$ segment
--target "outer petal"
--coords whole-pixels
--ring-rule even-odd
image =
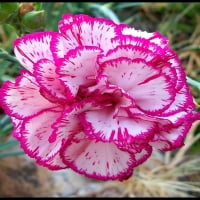
[[[177,56],[170,52],[168,48],[163,49],[165,50],[159,49],[161,48],[156,45],[151,43],[148,44],[148,43],[143,46],[138,46],[136,40],[136,45],[132,45],[130,44],[124,45],[123,40],[119,42],[123,43],[122,44],[113,49],[109,50],[107,54],[105,56],[103,55],[99,56],[98,62],[101,63],[111,60],[115,59],[124,58],[128,58],[132,60],[136,59],[140,59],[153,66],[162,70],[162,72],[167,74],[171,77],[177,76],[176,77],[178,78],[175,80],[172,79],[174,85],[178,87],[174,87],[178,90],[180,90],[179,84],[183,85],[185,82],[185,78],[182,77],[181,69],[183,71],[181,68],[181,64],[177,61],[176,57]],[[167,56],[166,54],[167,51]]]
[[[119,34],[121,33],[123,35],[130,35],[134,37],[138,37],[143,39],[144,40],[148,40],[152,43],[156,43],[154,44],[161,46],[163,48],[168,45],[169,41],[166,37],[162,36],[159,32],[155,32],[149,33],[145,31],[137,30],[133,28],[126,25],[121,25],[120,27],[119,25],[117,30]]]
[[[125,141],[129,144],[136,140],[145,140],[143,141],[149,140],[152,136],[155,127],[155,123],[154,123],[137,118],[121,117],[113,117],[115,113],[115,112],[114,108],[105,108],[105,109],[93,111],[87,111],[84,113],[80,114],[79,118],[84,128],[84,131],[90,138],[108,142],[119,141]]]
[[[93,18],[86,15],[81,14],[73,16],[68,14],[63,16],[62,20],[59,23],[59,32],[60,32],[62,36],[59,36],[55,37],[52,43],[51,49],[56,60],[57,62],[61,58],[62,58],[67,54],[69,50],[79,46],[89,46],[98,47],[104,50],[105,52],[112,48],[111,39],[112,38],[116,36],[115,30],[116,26],[111,20],[100,18]]]
[[[88,86],[94,83],[96,74],[97,68],[98,67],[96,61],[97,57],[100,52],[100,49],[95,47],[80,47],[75,50],[70,51],[57,70],[60,76],[60,78],[69,90],[71,92],[72,96],[76,96],[77,93],[80,86]]]
[[[117,47],[108,51],[106,55],[103,55],[99,57],[99,63],[103,63],[103,62],[115,59],[123,58],[136,59],[138,58],[143,59],[147,62],[152,60],[153,58],[154,60],[157,55],[158,54],[152,53],[152,51],[148,49],[141,46],[125,45],[120,45],[122,46],[117,46]]]
[[[20,76],[16,79],[15,83],[9,82],[10,81],[5,82],[0,90],[0,102],[2,106],[8,115],[13,116],[19,119],[21,119],[35,115],[47,109],[53,108],[58,106],[58,104],[54,104],[50,102],[46,99],[40,94],[40,89],[32,80],[27,78],[28,77]]]
[[[155,148],[160,150],[165,151],[173,150],[177,148],[179,148],[184,145],[183,141],[186,135],[191,127],[192,123],[191,120],[188,120],[188,121],[177,127],[173,128],[169,129],[171,130],[162,131],[154,135],[154,137],[151,142],[149,142],[150,145]]]
[[[164,60],[169,62],[171,67],[172,68],[176,70],[177,78],[176,84],[175,87],[178,92],[183,86],[184,85],[186,84],[187,86],[186,79],[186,75],[183,69],[183,67],[180,60],[175,52],[171,49],[167,47],[163,49],[162,55]]]
[[[71,37],[70,38],[74,37],[78,41],[79,45],[90,46],[94,46],[99,47],[105,51],[109,50],[110,44],[110,39],[117,35],[115,30],[117,26],[114,22],[108,19],[100,18],[93,18],[86,15],[80,14],[79,15],[75,15],[73,18],[73,22],[69,23],[72,20],[69,16],[67,24],[60,29],[60,32],[67,38]]]
[[[21,136],[21,128],[23,121],[24,120],[20,120],[14,117],[11,117],[11,118],[13,125],[13,129],[12,136],[16,138],[17,139],[19,139]]]
[[[146,145],[144,148],[141,152],[135,153],[135,158],[137,162],[137,165],[139,165],[143,163],[151,156],[152,152],[152,147],[150,145]]]
[[[52,53],[50,49],[50,45],[52,38],[58,35],[56,32],[51,32],[47,31],[45,32],[40,32],[28,34],[22,37],[15,40],[14,45],[14,51],[16,56],[20,62],[25,68],[31,72],[33,72],[33,64],[37,62],[39,60],[45,58],[51,60],[53,60]]]
[[[63,162],[60,156],[60,155],[59,151],[56,155],[48,160],[37,160],[36,162],[40,165],[46,167],[51,170],[59,170],[68,168],[68,166],[64,163]]]
[[[192,110],[195,109],[195,106],[193,102],[192,96],[190,92],[189,88],[186,84],[182,86],[182,88],[178,91],[177,92],[175,98],[173,102],[167,110],[162,113],[162,116],[166,116],[170,115],[175,114],[178,112],[185,111],[188,109]]]
[[[24,120],[21,131],[21,136],[20,140],[21,146],[24,150],[29,156],[38,160],[46,161],[53,158],[59,151],[62,145],[62,140],[65,139],[61,137],[55,138],[57,139],[53,141],[49,141],[49,139],[51,135],[53,130],[51,126],[56,120],[56,119],[60,117],[61,113],[61,111],[54,111],[48,110],[32,118]]]
[[[119,35],[112,39],[113,53],[112,50],[108,52],[108,56],[115,56],[117,52],[115,52],[115,48],[117,47],[124,46],[133,46],[137,48],[143,48],[147,49],[152,52],[155,58],[154,60],[153,58],[154,65],[155,67],[159,63],[168,63],[170,67],[171,68],[175,69],[177,77],[177,79],[176,83],[174,87],[179,91],[182,86],[182,85],[186,83],[185,74],[181,63],[177,55],[173,50],[168,47],[168,45],[163,48],[155,43],[153,43],[149,40],[144,39],[138,36],[139,37],[134,37],[130,35],[123,35],[119,36]],[[103,57],[102,59],[107,59]]]
[[[157,116],[154,114],[148,114],[142,111],[136,107],[132,108],[131,108],[127,110],[128,113],[130,117],[135,118],[135,117],[138,118],[151,122],[156,124],[156,130],[155,128],[154,133],[156,132],[160,132],[158,131],[168,129],[172,127],[173,127],[173,123],[167,118],[163,118],[159,116]]]
[[[158,126],[159,130],[163,130],[171,128],[175,126],[179,126],[181,124],[185,121],[189,119],[192,115],[192,112],[190,111],[182,111],[169,115],[162,115],[162,113],[157,114],[159,115],[151,114],[147,114],[139,109],[135,107],[133,108],[131,108],[127,111],[129,111],[129,115],[133,117],[135,116],[142,119],[149,121],[156,122],[157,126]]]
[[[87,139],[83,132],[79,132],[81,133],[75,135],[62,149],[61,157],[66,164],[75,171],[79,173],[83,174],[88,177],[95,178],[103,180],[110,180],[108,179],[117,180],[115,179],[122,180],[127,179],[132,173],[135,162],[134,155],[130,153],[125,151],[121,151],[114,143],[105,143],[93,140]]]
[[[37,81],[44,90],[58,100],[63,100],[67,101],[67,94],[66,90],[64,86],[59,79],[58,73],[57,75],[55,71],[56,69],[56,68],[55,64],[51,61],[46,59],[40,59],[34,66],[34,74]]]
[[[129,144],[125,144],[125,143],[119,145],[118,143],[118,147],[122,150],[130,152],[130,153],[135,155],[136,165],[136,166],[142,164],[144,162],[151,156],[152,152],[152,148],[149,144],[143,143],[139,143],[137,140],[136,143]]]
[[[117,35],[117,36],[111,39],[111,41],[113,49],[119,46],[130,45],[137,47],[140,47],[145,48],[159,55],[160,53],[160,55],[164,53],[163,48],[162,48],[158,45],[154,44],[156,43],[151,43],[151,41],[149,40],[144,39],[138,36],[139,37],[134,37],[130,35]]]
[[[175,114],[165,116],[164,114],[160,116],[158,116],[158,118],[165,119],[169,120],[174,126],[178,126],[185,122],[186,121],[190,118],[192,114],[191,111],[180,111],[176,113],[173,113]]]
[[[71,14],[63,14],[62,17],[63,18],[59,21],[58,26],[59,32],[60,30],[64,31],[64,30],[66,26],[66,25],[70,25],[73,21],[73,15]]]
[[[128,59],[117,59],[109,62],[105,62],[103,66],[103,75],[107,76],[108,80],[111,84],[117,85],[118,87],[122,88],[134,99],[137,106],[146,112],[153,113],[162,111],[169,107],[175,97],[175,92],[171,84],[169,77],[161,73],[160,70],[149,65],[143,61],[139,59],[133,61]],[[172,79],[176,77],[171,77]]]

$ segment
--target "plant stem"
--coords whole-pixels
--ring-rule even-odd
[[[97,9],[98,10],[103,14],[108,17],[115,22],[115,23],[120,24],[120,21],[116,14],[112,11],[109,7],[110,4],[106,4],[102,5],[95,3],[91,3],[93,4],[89,4],[91,8]]]
[[[10,54],[5,51],[1,49],[0,50],[0,58],[13,62],[19,64],[19,60],[18,62],[17,58],[15,58],[15,57],[10,55]]]
[[[197,81],[187,76],[186,79],[187,77],[187,83],[190,84],[190,85],[196,87],[199,91],[200,89],[200,82]]]
[[[10,123],[10,117],[7,115],[5,115],[1,118],[0,123],[0,129],[2,129],[2,127],[9,123]]]
[[[18,141],[16,140],[11,140],[13,141],[9,141],[5,143],[0,144],[0,150],[7,148],[12,147],[18,144]]]

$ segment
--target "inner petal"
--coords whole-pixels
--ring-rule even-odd
[[[66,87],[70,92],[72,96],[76,96],[77,93],[80,86],[87,85],[85,86],[89,85],[94,82],[97,71],[97,63],[96,61],[97,57],[101,50],[99,48],[91,47],[79,47],[74,50],[70,51],[63,61],[61,65],[57,69],[58,74],[61,75],[59,79],[63,82]]]
[[[36,79],[42,88],[43,89],[48,93],[58,100],[67,100],[67,94],[66,90],[64,86],[59,79],[59,77],[57,73],[55,72],[56,68],[55,64],[51,61],[47,59],[41,59],[41,60],[37,62],[34,66],[34,74],[36,78]]]
[[[136,104],[139,108],[148,112],[156,112],[161,111],[165,109],[171,104],[175,97],[175,92],[172,85],[172,82],[166,74],[161,72],[161,69],[153,67],[144,61],[140,59],[131,60],[125,58],[121,58],[106,62],[102,66],[102,74],[107,77],[109,83],[117,86],[121,88],[127,92],[134,100]],[[173,75],[170,79],[174,79]]]
[[[106,142],[121,141],[126,141],[126,143],[130,143],[138,139],[145,140],[143,141],[149,140],[152,136],[153,131],[155,127],[155,123],[144,120],[137,118],[131,118],[128,116],[122,116],[125,114],[123,111],[119,110],[118,116],[114,117],[116,111],[112,107],[110,108],[106,108],[99,110],[87,111],[79,115],[79,118],[84,129],[85,134],[89,136],[90,138],[95,139]]]

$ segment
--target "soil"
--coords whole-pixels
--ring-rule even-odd
[[[104,189],[109,182],[95,181],[97,180],[87,178],[74,172],[70,169],[66,169],[57,171],[52,171],[38,165],[34,163],[34,161],[25,155],[21,156],[16,156],[4,158],[0,159],[0,197],[83,197],[87,196],[91,197],[106,196],[114,197],[116,196],[120,196],[120,192],[118,188],[112,188],[108,190]]]

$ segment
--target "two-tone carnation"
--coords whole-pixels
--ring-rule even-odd
[[[193,122],[198,118],[189,89],[184,71],[180,61],[175,52],[169,48],[169,40],[157,32],[150,33],[138,30],[123,24],[118,25],[110,20],[102,18],[95,18],[81,14],[77,15],[64,14],[58,25],[59,32],[48,31],[31,33],[16,39],[14,43],[14,53],[24,68],[19,76],[13,81],[4,82],[0,91],[0,103],[6,113],[11,117],[14,127],[13,135],[19,142],[26,154],[35,159],[38,164],[53,170],[69,168],[88,177],[104,180],[123,180],[131,176],[134,168],[148,159],[154,148],[163,151],[173,150],[182,146],[183,141]]]

